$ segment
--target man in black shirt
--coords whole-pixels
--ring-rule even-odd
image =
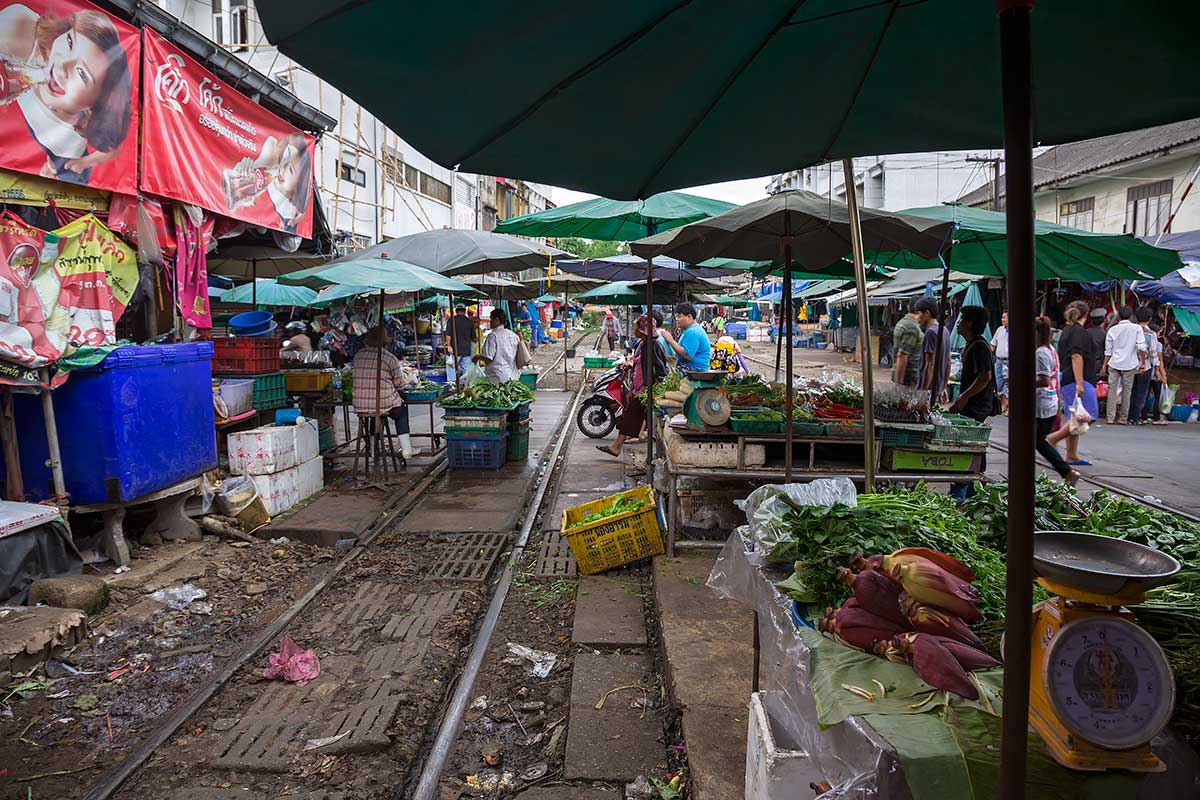
[[[460,376],[465,374],[470,365],[473,346],[478,336],[478,325],[475,320],[467,316],[465,305],[456,305],[455,314],[451,319],[449,329],[450,340],[448,349],[455,359],[456,374]]]
[[[957,330],[967,343],[962,354],[961,389],[960,393],[950,408],[951,412],[963,414],[981,424],[998,411],[998,399],[995,386],[993,355],[989,344],[983,335],[987,328],[989,319],[988,311],[980,306],[964,306],[960,313]],[[967,484],[952,484],[950,493],[961,504],[973,491],[973,483]],[[979,472],[986,472],[986,454],[981,454]]]
[[[1058,353],[1061,371],[1061,390],[1062,406],[1066,413],[1068,422],[1047,437],[1047,441],[1054,446],[1066,439],[1065,461],[1071,466],[1087,466],[1091,463],[1082,458],[1078,451],[1080,436],[1070,434],[1070,416],[1077,396],[1093,420],[1098,418],[1099,412],[1095,386],[1098,379],[1097,367],[1103,352],[1104,332],[1103,327],[1085,328],[1084,323],[1088,315],[1088,307],[1085,301],[1077,300],[1067,305],[1064,313],[1065,325],[1058,342]],[[1099,359],[1096,348],[1095,331],[1099,332]],[[1102,319],[1104,312],[1097,308]]]
[[[1098,365],[1103,359],[1105,345],[1106,331],[1105,320],[1107,313],[1103,308],[1091,309],[1089,314],[1091,321],[1091,326],[1085,329],[1093,344],[1093,353],[1094,363]],[[1080,320],[1080,326],[1084,321]]]

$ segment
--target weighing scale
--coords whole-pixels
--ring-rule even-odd
[[[686,378],[695,388],[687,397],[682,410],[689,424],[699,427],[722,427],[728,422],[732,408],[729,398],[720,388],[724,383],[728,373],[720,370],[696,371],[685,373]]]
[[[1163,728],[1172,714],[1175,697],[1174,677],[1164,654],[1155,640],[1136,624],[1135,616],[1125,606],[1143,603],[1146,590],[1168,583],[1181,568],[1177,560],[1148,546],[1104,536],[1062,531],[1038,533],[1034,539],[1034,570],[1039,584],[1055,595],[1033,608],[1030,720],[1060,764],[1074,770],[1101,771],[1114,768],[1140,772],[1165,771],[1165,764],[1150,750],[1149,743]]]

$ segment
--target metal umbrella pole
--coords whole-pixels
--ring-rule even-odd
[[[1005,154],[1008,308],[1010,316],[1010,407],[1018,410],[1009,417],[1009,435],[1006,606],[1005,639],[1000,781],[1000,796],[1005,800],[1021,800],[1025,795],[1032,620],[1033,546],[1035,486],[1035,420],[1028,411],[1035,407],[1035,344],[1033,318],[1035,298],[1035,256],[1032,166],[1033,132],[1033,86],[1030,18],[1034,0],[998,0]]]
[[[563,360],[564,376],[564,391],[569,391],[569,366],[566,354],[569,346],[568,341],[570,337],[570,332],[568,328],[568,319],[569,315],[568,300],[568,292],[564,289],[562,297],[562,335],[564,350]]]
[[[644,347],[643,359],[647,397],[646,406],[646,429],[647,445],[646,468],[647,484],[653,487],[653,472],[655,419],[656,409],[653,396],[654,384],[654,351],[650,348],[657,347],[657,341],[652,338]],[[646,305],[645,312],[650,322],[650,328],[653,329],[653,319],[652,314],[654,269],[652,256],[647,261]],[[646,236],[654,235],[657,231],[655,224],[647,224]],[[668,555],[673,556],[673,540]]]
[[[866,289],[865,261],[863,251],[861,224],[853,174],[853,163],[851,159],[843,159],[843,167],[855,272],[856,292],[859,309],[859,324],[860,354],[862,358],[864,413],[864,492],[869,493],[874,490],[875,476],[875,458],[872,356],[870,337],[870,320]]]
[[[781,320],[777,319],[776,324],[777,331],[776,336],[777,342],[774,377],[775,382],[779,380],[780,365],[782,350],[782,340],[783,342]],[[785,303],[782,296],[780,306],[782,317],[785,307]]]
[[[792,244],[789,215],[785,215],[783,246],[784,260],[783,289],[783,308],[785,315],[784,323],[787,343],[786,351],[785,400],[785,482],[791,482],[793,463],[793,442],[794,386],[792,332],[792,309],[791,300],[792,280],[791,276]]]

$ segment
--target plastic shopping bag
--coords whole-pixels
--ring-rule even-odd
[[[1084,406],[1081,397],[1077,396],[1074,401],[1071,408],[1068,421],[1068,428],[1070,435],[1082,435],[1088,432],[1092,418]]]
[[[1179,388],[1179,384],[1168,384],[1161,389],[1160,396],[1160,412],[1165,415],[1170,415],[1174,403],[1175,396]]]
[[[473,362],[467,370],[464,377],[464,382],[469,385],[475,381],[485,379],[485,373],[483,369],[479,364]]]

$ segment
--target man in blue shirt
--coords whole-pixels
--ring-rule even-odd
[[[677,339],[669,329],[663,329],[662,334],[665,342],[678,359],[680,369],[687,371],[705,371],[710,369],[711,347],[708,337],[701,326],[696,322],[696,308],[690,303],[679,303],[674,310],[674,322],[680,333]]]

